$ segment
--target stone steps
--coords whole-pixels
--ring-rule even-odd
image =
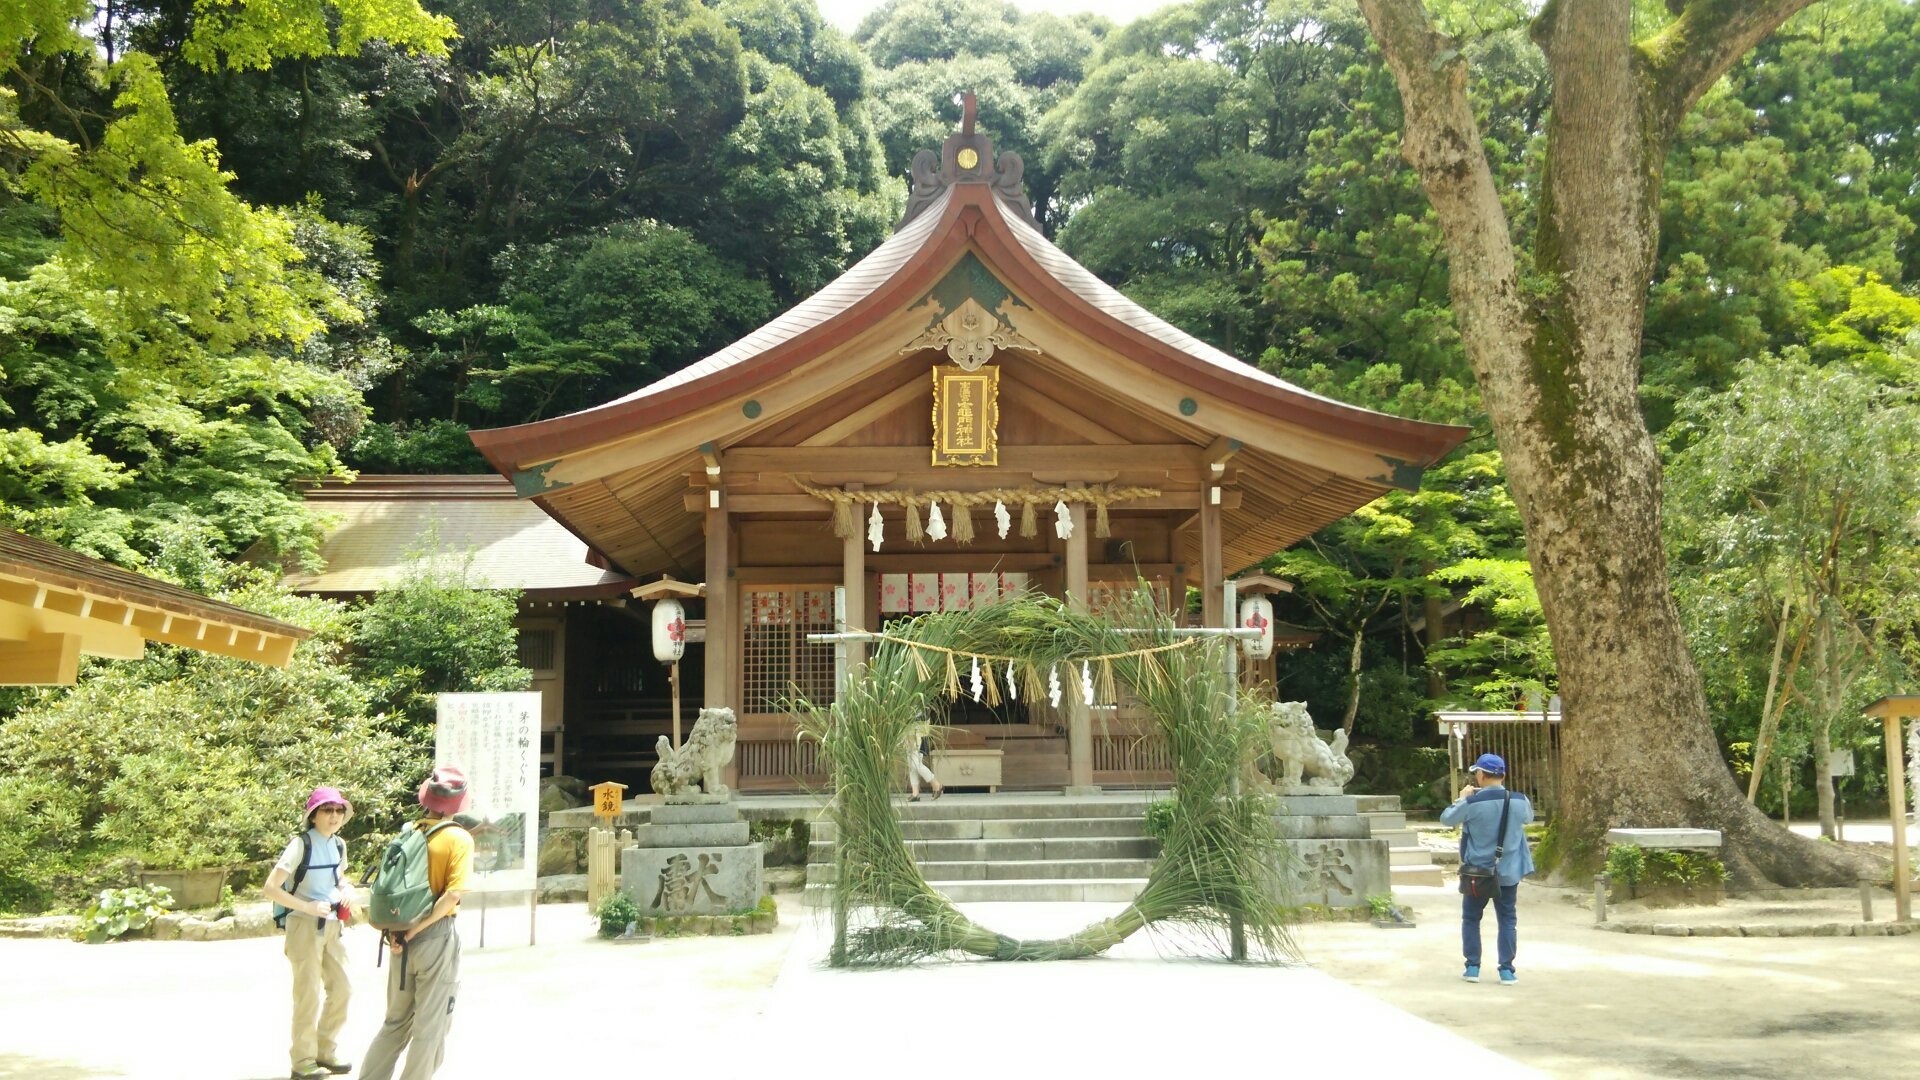
[[[1144,823],[1138,816],[1133,817],[1067,818],[1015,818],[928,820],[908,819],[901,822],[902,835],[908,840],[960,840],[1041,839],[1071,837],[1114,837],[1135,838],[1144,836]],[[830,841],[836,837],[836,825],[831,822],[820,822],[814,826],[813,835],[816,839]]]
[[[1010,840],[933,840],[908,842],[909,853],[918,862],[1002,861],[1009,862],[1043,860],[1152,859],[1157,853],[1157,841],[1143,837],[1064,837]],[[816,840],[809,848],[809,863],[830,864],[833,857],[833,843]]]
[[[1409,826],[1398,796],[1355,796],[1356,807],[1368,822],[1373,838],[1386,841],[1389,846],[1389,875],[1393,885],[1441,885],[1444,881],[1441,870],[1433,861],[1432,852],[1420,842],[1417,832]]]
[[[974,860],[939,862],[920,861],[919,865],[923,878],[936,889],[946,893],[953,884],[983,881],[1123,880],[1133,882],[1137,890],[1152,871],[1154,859],[1123,859]],[[835,869],[830,863],[813,863],[808,866],[808,885],[831,885]]]
[[[1431,863],[1411,865],[1396,864],[1389,867],[1391,883],[1395,886],[1441,886],[1445,884],[1445,879],[1441,868]]]
[[[947,898],[955,903],[990,902],[1127,902],[1137,896],[1144,882],[1140,880],[993,880],[989,881],[959,881],[943,883],[937,886]],[[830,899],[830,886],[809,884],[806,895],[808,904],[824,906]]]

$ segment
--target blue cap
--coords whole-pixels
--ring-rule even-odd
[[[1486,752],[1476,759],[1470,770],[1485,772],[1492,775],[1504,776],[1507,770],[1504,760],[1498,755]]]

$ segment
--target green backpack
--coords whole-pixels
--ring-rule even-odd
[[[372,884],[368,902],[368,921],[371,926],[384,931],[405,931],[427,916],[437,899],[429,880],[428,840],[442,828],[457,827],[454,821],[442,821],[424,832],[411,822],[385,848]]]

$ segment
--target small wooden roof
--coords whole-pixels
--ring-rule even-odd
[[[625,596],[636,582],[596,560],[587,543],[536,507],[518,499],[509,483],[492,475],[364,475],[353,481],[325,481],[306,492],[306,502],[332,517],[320,547],[323,571],[289,573],[283,581],[301,593],[341,596],[375,593],[390,587],[429,543],[438,551],[472,555],[471,573],[483,587],[520,590],[531,600],[601,599]]]
[[[1866,707],[1863,715],[1897,719],[1915,717],[1920,717],[1920,695],[1895,695],[1882,698]]]
[[[719,465],[733,447],[802,446],[825,470],[894,468],[885,452],[912,448],[858,446],[861,407],[927,391],[899,380],[901,364],[928,366],[913,347],[971,300],[1035,352],[1001,352],[996,361],[1011,374],[1045,380],[1095,414],[1124,410],[1160,435],[1155,446],[1047,446],[1034,456],[1064,460],[1060,450],[1184,452],[1205,466],[1232,459],[1234,504],[1223,503],[1224,564],[1231,570],[1252,564],[1394,488],[1416,489],[1422,470],[1459,444],[1468,429],[1401,419],[1316,395],[1207,345],[1128,300],[1043,237],[1018,193],[1018,156],[995,155],[986,136],[966,130],[948,139],[936,174],[929,151],[915,162],[912,210],[894,234],[835,281],[767,324],[703,360],[605,405],[543,421],[471,434],[483,454],[517,488],[630,574],[697,576],[703,563],[700,515],[687,512],[688,475]],[[800,431],[793,425],[843,405],[847,415],[826,427]],[[1002,444],[1001,466],[1016,472],[1019,447]],[[1027,465],[1060,471],[1071,464]]]
[[[263,616],[12,531],[0,529],[0,685],[69,685],[75,682],[80,654],[122,659],[138,659],[150,640],[278,666],[287,664],[295,644],[312,631]]]
[[[683,582],[670,576],[663,576],[660,580],[648,583],[631,590],[630,596],[645,601],[651,601],[665,598],[688,599],[705,597],[705,585]]]

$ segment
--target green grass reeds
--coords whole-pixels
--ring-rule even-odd
[[[1290,933],[1288,887],[1298,869],[1292,851],[1274,834],[1270,797],[1240,792],[1239,779],[1268,744],[1268,708],[1239,693],[1228,673],[1225,650],[1234,647],[1230,639],[1183,639],[1143,588],[1105,615],[1077,612],[1055,599],[1028,593],[974,609],[925,615],[894,627],[891,640],[874,644],[865,668],[829,707],[800,704],[802,737],[818,739],[832,769],[835,788],[829,811],[836,827],[835,962],[862,965],[906,964],[926,957],[966,954],[1000,960],[1067,959],[1097,955],[1151,924],[1178,925],[1225,954],[1237,919],[1251,954],[1274,960],[1298,957]],[[1057,665],[1066,694],[1081,693],[1080,661],[1093,657],[1089,669],[1103,697],[1121,687],[1156,719],[1172,751],[1176,808],[1157,863],[1141,893],[1121,913],[1060,939],[1018,940],[976,925],[925,882],[911,855],[892,801],[894,778],[916,725],[935,711],[941,697],[965,691],[971,657],[992,657],[990,695],[1006,696],[1006,663],[1011,658],[1025,700],[1044,697],[1048,672]]]

